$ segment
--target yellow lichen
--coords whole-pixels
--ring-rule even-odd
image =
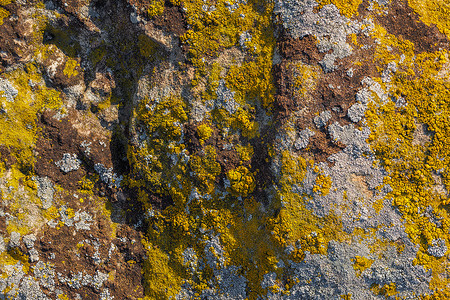
[[[365,257],[359,256],[354,256],[356,257],[351,259],[353,263],[353,267],[355,271],[357,276],[360,276],[362,272],[371,266],[374,261]]]
[[[151,38],[144,34],[140,34],[138,37],[138,44],[139,50],[141,55],[145,57],[151,57],[155,55],[158,47],[157,43],[151,39]]]
[[[165,153],[169,153],[175,157],[179,156],[183,149],[175,145],[175,141],[177,141],[181,138],[182,130],[181,124],[187,121],[187,115],[185,111],[185,104],[181,98],[174,96],[170,96],[154,104],[149,100],[142,101],[137,114],[137,119],[144,124],[148,138],[145,142],[145,147],[130,147],[128,153],[128,158],[133,168],[133,172],[139,173],[139,177],[144,177],[150,188],[153,192],[163,194],[169,194],[172,190],[169,185],[178,169],[172,166],[173,160]],[[180,169],[185,168],[184,164],[176,164]],[[171,170],[174,172],[163,172],[163,170]]]
[[[435,174],[439,173],[440,179],[447,189],[450,185],[450,173],[443,171],[448,163],[450,152],[449,140],[445,137],[450,133],[448,122],[450,114],[448,100],[450,96],[448,82],[445,78],[449,61],[447,51],[443,50],[430,53],[425,52],[415,55],[413,43],[388,34],[382,26],[376,25],[372,35],[381,41],[375,50],[375,62],[381,71],[389,62],[395,62],[399,67],[388,86],[377,78],[373,79],[396,98],[403,97],[409,105],[398,107],[391,101],[383,102],[379,99],[370,104],[366,116],[368,125],[373,129],[368,140],[384,168],[388,173],[384,181],[394,190],[388,194],[387,199],[393,199],[393,203],[399,210],[405,221],[405,231],[413,242],[420,247],[414,262],[432,270],[432,279],[429,286],[433,290],[448,286],[447,271],[441,262],[443,258],[434,257],[428,253],[428,249],[436,238],[450,239],[449,230],[450,222],[446,207],[447,196],[439,193],[433,188],[436,183]],[[436,224],[420,212],[428,207],[433,209],[433,213],[442,220],[441,224]],[[417,133],[420,129],[416,124],[424,124],[430,137],[422,142],[417,142]],[[392,51],[393,46],[400,51]],[[425,131],[419,135],[426,135]]]
[[[0,128],[2,128],[2,133],[0,136],[0,144],[8,147],[13,150],[13,154],[17,159],[20,165],[24,166],[33,164],[34,160],[34,156],[32,152],[37,136],[36,119],[38,114],[47,108],[52,109],[58,108],[61,103],[60,92],[46,87],[42,77],[35,65],[29,64],[23,69],[17,69],[9,73],[3,74],[13,85],[18,91],[18,95],[15,97],[14,102],[3,101],[3,108],[7,112],[0,115]],[[30,86],[30,82],[34,82],[33,88]]]
[[[105,56],[107,54],[107,50],[105,45],[101,45],[101,46],[93,50],[90,54],[90,59],[92,63],[94,66],[98,64]],[[138,38],[139,40],[139,37]]]
[[[216,177],[218,176],[221,170],[220,164],[216,160],[216,152],[215,148],[211,146],[207,146],[204,151],[205,152],[204,156],[195,156],[191,158],[190,163],[191,167],[195,174],[195,178],[198,179],[199,183],[206,193],[210,193],[214,190]]]
[[[249,169],[248,163],[255,154],[249,140],[259,136],[260,125],[255,118],[256,109],[271,107],[275,90],[272,79],[272,57],[275,44],[271,19],[273,3],[269,1],[260,3],[241,3],[235,12],[230,11],[226,0],[207,3],[195,0],[182,2],[189,28],[181,40],[189,46],[189,59],[195,68],[192,84],[193,95],[200,103],[208,104],[217,98],[217,90],[222,80],[232,92],[235,103],[235,113],[231,113],[222,107],[218,107],[207,113],[197,128],[197,134],[203,147],[193,152],[185,142],[184,130],[187,119],[188,107],[180,100],[144,99],[136,113],[136,120],[142,128],[140,135],[144,137],[138,144],[129,147],[128,156],[133,171],[123,181],[136,190],[146,209],[152,210],[151,224],[148,229],[146,236],[153,249],[157,248],[164,255],[153,255],[154,264],[160,261],[161,266],[170,266],[165,270],[172,278],[146,290],[146,294],[156,298],[155,293],[188,282],[200,298],[203,290],[214,286],[213,273],[210,266],[196,272],[196,276],[189,275],[188,264],[184,262],[182,253],[189,245],[195,252],[197,257],[205,257],[207,251],[218,259],[223,257],[225,266],[231,265],[238,266],[248,280],[249,299],[256,299],[267,292],[260,284],[267,272],[277,271],[281,249],[272,243],[270,232],[265,227],[268,218],[261,206],[251,195],[256,185],[255,176]],[[236,168],[223,174],[218,159],[218,153],[211,138],[216,130],[219,134],[236,136],[239,140],[235,145],[241,161]],[[253,57],[244,63],[233,62],[225,66],[219,57],[224,48],[239,51],[239,36],[249,30],[251,37],[245,43],[246,51]],[[148,191],[171,198],[174,204],[161,211],[153,210],[148,195]],[[204,231],[218,233],[223,250],[222,254],[204,245],[208,239]],[[230,183],[228,194],[222,189],[224,181]],[[154,273],[150,267],[143,271]],[[277,285],[270,288],[277,289],[282,285]],[[221,267],[219,262],[215,267]]]
[[[78,75],[78,71],[76,69],[79,64],[78,64],[77,60],[73,59],[74,58],[69,58],[66,62],[63,72],[63,74],[70,78]]]
[[[235,122],[233,123],[235,127],[242,130],[242,134],[244,137],[253,138],[259,135],[259,126],[258,122],[255,121],[253,115],[246,110],[240,108],[235,115]]]
[[[47,220],[51,220],[55,219],[59,217],[59,213],[58,209],[54,206],[52,206],[44,212],[44,216]]]
[[[9,16],[9,11],[8,11],[5,9],[1,7],[0,8],[0,26],[3,25],[3,21],[4,23],[3,19]]]
[[[376,212],[378,214],[379,214],[383,207],[383,204],[384,200],[382,199],[378,199],[378,200],[374,202],[372,206]]]
[[[319,77],[320,68],[316,66],[312,66],[301,62],[297,62],[295,63],[288,63],[288,67],[293,74],[294,78],[294,95],[300,97],[306,97],[307,93],[313,91],[317,83],[318,75]]]
[[[278,196],[282,202],[282,207],[277,217],[269,221],[272,227],[272,236],[276,242],[282,245],[295,245],[297,250],[292,253],[293,258],[297,260],[302,260],[305,252],[325,254],[326,253],[328,241],[333,240],[341,240],[345,238],[345,234],[342,230],[342,225],[339,219],[332,213],[326,217],[320,218],[314,215],[312,211],[308,210],[305,206],[304,195],[293,192],[293,186],[301,184],[306,173],[306,169],[308,164],[305,159],[300,156],[297,157],[286,150],[281,153],[281,171],[282,175],[279,181]]]
[[[331,187],[332,182],[330,176],[326,176],[322,174],[318,174],[318,175],[316,178],[315,184],[313,187],[313,192],[318,194],[324,196],[328,195],[329,192]]]
[[[408,0],[409,5],[419,14],[421,19],[425,24],[429,26],[432,24],[436,25],[439,30],[445,34],[450,38],[450,3],[446,0]]]
[[[9,16],[9,11],[1,7],[0,8],[0,26],[4,23],[3,19]],[[12,3],[12,0],[0,0],[0,6],[4,6],[9,4]]]
[[[14,248],[7,251],[0,253],[0,275],[7,269],[3,268],[8,265],[11,266],[11,265],[15,265],[20,262],[22,266],[22,271],[26,274],[28,273],[30,265],[29,261],[29,257],[21,252],[18,248]]]
[[[212,128],[207,124],[201,124],[201,125],[197,127],[197,133],[200,138],[200,140],[201,144],[202,144],[211,137],[211,136],[213,132],[213,128]]]
[[[233,169],[227,172],[227,177],[230,183],[231,191],[235,194],[239,196],[246,196],[254,191],[255,185],[255,181],[253,176],[247,168],[243,166],[240,166],[235,169]]]
[[[231,65],[226,78],[227,84],[235,93],[236,100],[243,103],[249,100],[253,102],[255,97],[266,106],[272,104],[274,88],[271,81],[272,77],[271,70],[274,41],[271,18],[273,3],[261,3],[263,10],[259,11],[251,3],[239,5],[239,8],[232,12],[227,7],[227,1],[223,0],[215,1],[213,9],[204,10],[208,5],[196,0],[190,0],[183,3],[186,10],[187,20],[191,27],[181,39],[190,45],[189,50],[192,62],[199,68],[199,73],[205,75],[204,71],[209,69],[209,64],[204,58],[217,56],[219,49],[232,47],[238,44],[240,35],[245,32],[251,32],[251,39],[246,44],[249,51],[255,55],[255,60],[247,62],[241,65]],[[202,80],[200,76],[196,76],[197,80]]]
[[[243,146],[239,145],[236,146],[236,150],[238,153],[241,160],[241,161],[245,162],[250,160],[252,157],[254,153],[254,149],[253,149],[252,145],[248,144],[247,146]]]
[[[394,296],[397,294],[396,287],[395,283],[390,283],[382,286],[381,287],[377,284],[372,285],[371,288],[372,292],[376,295],[382,295],[386,297],[387,298],[393,296]]]
[[[154,16],[162,15],[164,11],[164,0],[154,0],[150,1],[150,4],[147,10],[149,17],[156,17]]]
[[[335,5],[339,9],[342,14],[349,18],[350,18],[355,15],[357,16],[358,14],[358,8],[359,6],[362,2],[362,0],[318,0],[319,6],[321,8],[326,5],[331,3]]]

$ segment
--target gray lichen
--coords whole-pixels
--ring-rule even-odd
[[[49,178],[47,177],[42,177],[34,176],[33,179],[37,184],[37,196],[41,199],[42,203],[42,207],[43,209],[47,209],[51,207],[53,200],[53,198],[55,191],[53,184]]]
[[[307,147],[309,143],[309,138],[313,136],[314,134],[314,132],[307,128],[300,132],[298,137],[294,144],[294,146],[298,151]]]
[[[33,268],[34,278],[38,280],[41,286],[51,291],[54,291],[55,285],[55,272],[54,267],[39,260]]]
[[[231,91],[226,85],[225,81],[222,78],[219,82],[219,85],[216,93],[217,97],[215,102],[215,106],[218,108],[222,108],[226,110],[229,114],[233,114],[237,111],[238,105],[234,98],[234,96],[235,92]]]
[[[243,50],[247,49],[247,47],[246,43],[251,41],[252,37],[252,36],[248,31],[244,31],[239,37],[239,44]]]
[[[8,243],[9,248],[15,248],[20,246],[20,239],[21,237],[20,233],[14,231],[12,232],[11,232],[10,236],[9,245]]]
[[[75,223],[74,225],[77,231],[78,230],[90,230],[90,227],[94,221],[91,215],[87,212],[83,212],[77,211],[75,214],[74,219]]]
[[[324,127],[331,118],[331,112],[328,110],[324,111],[322,111],[319,115],[314,118],[314,123],[318,129]]]
[[[66,173],[77,170],[80,168],[81,164],[81,160],[78,159],[76,154],[65,153],[60,161],[55,162],[56,166],[58,166],[62,172]]]
[[[325,72],[330,72],[338,68],[335,64],[336,59],[341,59],[352,54],[352,48],[346,41],[348,34],[359,32],[359,26],[340,14],[339,9],[333,4],[326,5],[317,12],[314,11],[319,4],[313,0],[302,0],[298,1],[290,0],[277,0],[275,4],[274,12],[280,16],[284,27],[288,30],[294,38],[302,38],[308,35],[312,35],[316,37],[318,41],[317,47],[320,52],[327,52],[320,64]],[[328,53],[331,49],[332,53]]]
[[[0,235],[0,253],[4,252],[5,250],[6,252],[6,247],[5,242],[3,236]]]
[[[428,253],[433,256],[439,258],[444,257],[448,249],[447,248],[446,241],[443,239],[439,238],[437,239],[433,239],[432,241],[432,245],[429,246],[427,250]]]
[[[33,248],[29,250],[29,256],[30,262],[35,262],[39,261],[39,252],[35,249]]]
[[[121,175],[119,176],[113,172],[113,168],[106,168],[103,164],[99,163],[96,163],[94,167],[95,171],[99,174],[101,181],[102,181],[107,184],[109,188],[115,187],[119,187],[121,182],[123,178]]]
[[[1,99],[5,99],[9,102],[14,102],[15,97],[18,95],[18,91],[8,80],[0,78],[0,101]]]
[[[285,296],[280,293],[270,299],[340,299],[341,295],[350,293],[354,299],[384,299],[384,296],[375,296],[369,288],[374,284],[383,285],[391,283],[396,284],[397,296],[406,299],[414,299],[415,293],[429,293],[428,285],[431,278],[431,272],[426,271],[422,266],[412,265],[411,261],[418,249],[408,241],[404,251],[399,253],[395,247],[390,246],[386,251],[387,255],[380,258],[374,257],[370,250],[369,245],[364,242],[343,243],[331,241],[328,246],[328,252],[324,255],[307,253],[303,261],[299,263],[288,261],[289,266],[293,272],[294,278],[297,282],[290,290],[289,295]],[[358,275],[353,267],[353,260],[356,256],[361,256],[374,260],[373,264],[368,268]],[[267,282],[275,282],[275,274],[265,276]]]
[[[36,240],[36,236],[33,234],[28,234],[23,237],[23,241],[25,245],[28,249],[30,249],[34,247],[34,244]]]
[[[360,103],[355,103],[349,108],[347,114],[351,121],[356,123],[358,122],[364,117],[367,107]]]

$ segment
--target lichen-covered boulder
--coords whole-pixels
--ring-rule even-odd
[[[195,0],[41,1],[0,0],[0,299],[449,299],[450,185],[450,80],[450,5],[444,0],[228,0],[204,1]]]

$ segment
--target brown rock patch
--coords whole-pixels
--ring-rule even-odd
[[[187,24],[185,19],[185,15],[183,11],[181,6],[174,5],[169,1],[165,1],[164,11],[162,15],[156,16],[151,19],[151,20],[155,26],[162,29],[167,32],[172,33],[178,36],[182,35],[186,32]],[[148,17],[148,7],[152,6],[152,1],[148,0],[128,0],[129,3],[134,6],[139,14],[143,15]]]
[[[317,48],[316,44],[316,40],[314,36],[310,35],[306,36],[302,38],[298,38],[294,39],[286,34],[283,34],[277,43],[277,46],[280,52],[280,54],[283,58],[288,59],[300,60],[305,63],[310,64],[316,64],[324,58],[325,53],[320,53]]]
[[[79,144],[79,138],[77,132],[65,118],[59,121],[53,117],[54,113],[47,111],[42,114],[38,123],[42,129],[40,136],[37,140],[36,147],[36,156],[37,160],[35,164],[35,171],[37,175],[49,177],[54,182],[65,188],[74,189],[78,188],[78,181],[86,174],[83,168],[65,173],[55,164],[62,159],[65,153],[76,154],[79,159],[81,158],[80,154],[78,150]]]
[[[281,56],[281,63],[274,66],[274,75],[277,94],[275,99],[274,112],[277,121],[283,122],[293,117],[298,131],[308,128],[315,130],[315,135],[311,137],[308,147],[300,152],[307,156],[312,156],[317,161],[326,161],[329,156],[340,151],[345,146],[332,142],[328,134],[328,125],[338,121],[342,126],[350,123],[347,113],[348,108],[355,103],[355,95],[361,87],[360,81],[366,76],[380,76],[371,62],[366,59],[373,56],[373,51],[370,45],[373,45],[373,41],[362,34],[358,36],[359,42],[369,46],[363,48],[356,47],[351,56],[338,61],[339,68],[333,72],[325,73],[318,67],[319,72],[315,88],[307,91],[304,95],[296,95],[296,78],[288,66],[298,60],[306,65],[317,67],[324,54],[318,52],[314,37],[308,36],[301,39],[294,39],[284,32],[277,43],[278,50]],[[317,128],[313,119],[323,111],[331,111],[331,118],[323,128]],[[351,76],[346,72],[351,69]]]
[[[103,200],[81,195],[77,198],[72,195],[66,195],[63,200],[66,207],[75,211],[88,212],[94,220],[90,224],[90,230],[80,229],[76,230],[74,225],[70,226],[60,223],[54,228],[47,226],[39,234],[35,247],[39,254],[40,260],[54,265],[56,273],[68,278],[80,273],[93,276],[99,271],[108,275],[108,280],[104,282],[102,289],[107,287],[111,295],[118,299],[137,299],[143,296],[141,267],[146,252],[141,243],[142,234],[126,224],[113,224],[113,221],[98,209],[99,205],[98,201]],[[88,299],[98,298],[99,290],[90,284],[75,288],[61,280],[59,275],[55,278],[56,287],[64,292],[70,299],[74,299],[77,293]],[[113,233],[113,225],[117,228],[115,235]],[[85,198],[82,203],[79,198]],[[50,296],[50,291],[44,290]],[[60,220],[59,216],[56,221]]]
[[[389,34],[392,34],[398,37],[402,37],[414,43],[416,53],[424,52],[433,52],[438,50],[441,48],[446,48],[449,46],[449,42],[445,34],[441,33],[435,25],[428,26],[421,21],[419,16],[408,4],[406,0],[391,1],[389,8],[389,13],[385,16],[377,16],[377,20],[382,24]]]
[[[156,26],[161,28],[168,32],[174,33],[175,35],[179,36],[183,35],[186,31],[186,22],[184,14],[180,6],[173,6],[170,2],[166,1],[165,5],[164,12],[161,16],[156,16],[153,21]]]
[[[124,160],[124,150],[119,138],[111,138],[110,133],[102,128],[99,121],[95,118],[90,118],[84,114],[70,109],[68,116],[58,120],[54,118],[55,113],[50,111],[44,112],[40,118],[38,124],[41,129],[40,134],[36,144],[37,161],[35,165],[35,171],[37,175],[49,177],[54,182],[68,189],[78,189],[81,179],[86,175],[90,176],[96,173],[95,168],[95,164],[101,164],[104,168],[108,169],[112,168],[117,175],[128,172],[127,160]],[[81,162],[80,169],[64,173],[56,163],[61,160],[66,153],[72,155],[76,155]],[[118,190],[109,187],[105,182],[98,180],[95,186],[95,192],[102,196],[107,195],[115,198],[114,194]]]
[[[3,146],[5,145],[0,145],[0,162],[4,163],[4,165],[8,170],[15,162],[16,164],[16,159],[13,155],[12,156],[9,147]]]
[[[34,23],[31,18],[24,13],[17,4],[13,3],[3,6],[3,7],[10,12],[10,16],[6,18],[3,19],[3,23],[0,27],[0,63],[5,67],[18,63],[25,63],[32,59],[34,47],[32,43],[34,30],[33,27]],[[12,16],[17,16],[13,18]]]

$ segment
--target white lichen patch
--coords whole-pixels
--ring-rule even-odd
[[[3,99],[9,102],[14,102],[15,97],[18,95],[18,91],[8,80],[0,78],[0,100],[4,100]]]
[[[349,108],[347,114],[351,121],[356,123],[360,121],[364,117],[367,107],[360,103],[355,103]]]
[[[60,161],[55,162],[56,166],[58,166],[62,172],[66,173],[77,170],[80,168],[81,164],[81,160],[77,158],[76,154],[65,153]]]
[[[351,55],[352,51],[352,47],[346,42],[348,34],[357,33],[361,30],[356,22],[352,22],[346,17],[341,15],[338,8],[333,4],[326,5],[317,12],[314,11],[318,4],[315,0],[302,0],[298,1],[290,0],[277,0],[275,6],[274,13],[280,15],[282,24],[291,34],[295,38],[302,38],[308,35],[314,35],[318,41],[317,47],[320,52],[327,52],[332,50],[332,53],[326,53],[323,59],[320,63],[325,72],[331,72],[337,68],[335,61]]]
[[[447,252],[448,248],[447,247],[446,242],[444,239],[438,238],[440,239],[434,239],[429,247],[428,246],[427,252],[431,255],[435,257],[440,258],[444,256]]]
[[[122,174],[118,176],[117,174],[113,172],[113,168],[108,168],[103,165],[104,164],[98,163],[94,166],[95,171],[97,172],[100,177],[100,179],[110,187],[119,187],[123,178]]]
[[[47,209],[51,207],[53,202],[53,199],[55,191],[54,185],[48,177],[42,177],[34,176],[33,179],[37,184],[37,196],[41,199],[42,203],[42,207],[43,209]]]
[[[314,120],[313,120],[317,128],[321,128],[324,127],[331,118],[331,112],[328,110],[324,111],[322,111],[319,115],[314,118]]]
[[[295,149],[300,150],[305,148],[308,146],[310,137],[312,137],[314,134],[315,133],[308,128],[305,129],[299,132],[298,137],[294,144]]]

